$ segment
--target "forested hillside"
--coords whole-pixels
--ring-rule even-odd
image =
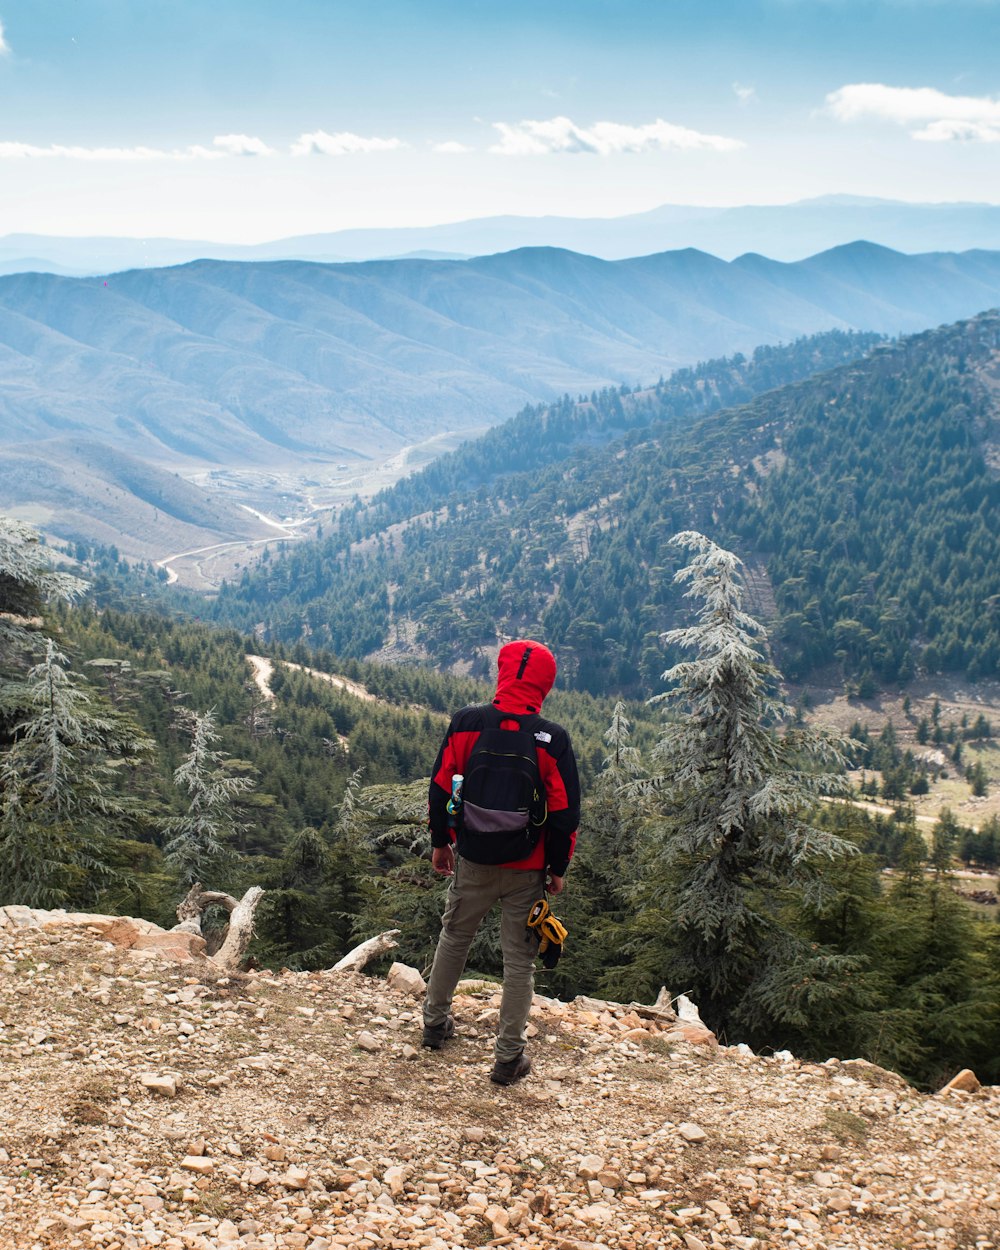
[[[555,503],[574,480],[583,488],[607,463],[606,447],[619,437],[641,438],[672,425],[682,428],[695,418],[859,357],[880,341],[879,336],[832,331],[781,347],[758,347],[749,358],[739,355],[680,370],[646,390],[607,389],[575,402],[566,396],[557,405],[530,408],[365,503],[342,510],[335,529],[317,543],[304,544],[270,559],[221,592],[215,613],[220,619],[250,627],[262,621],[275,639],[331,646],[342,654],[360,656],[412,637],[412,623],[419,618],[420,638],[416,653],[447,664],[456,656],[455,644],[469,643],[476,672],[485,673],[490,665],[481,652],[504,624],[531,621],[540,630],[540,619],[510,605],[546,596],[547,575],[540,581],[532,569],[584,555],[596,530],[590,519],[555,511]],[[525,513],[524,536],[529,538],[529,557],[522,562],[520,544],[512,546],[508,516],[515,507]],[[405,588],[416,600],[405,613],[397,597],[389,607],[389,585]],[[432,577],[424,556],[411,561],[410,554],[431,544],[439,549]],[[460,603],[458,639],[446,635]],[[474,580],[474,596],[454,591]],[[486,549],[472,554],[477,533]],[[430,622],[441,615],[441,630]]]
[[[0,898],[32,905],[85,907],[167,919],[189,872],[234,890],[258,883],[278,892],[298,881],[315,890],[324,881],[340,902],[325,894],[315,902],[312,939],[300,931],[308,906],[275,896],[265,909],[260,952],[302,961],[305,949],[322,945],[325,959],[362,924],[364,881],[379,872],[379,858],[361,829],[411,825],[414,840],[424,842],[427,778],[451,710],[491,694],[492,687],[418,667],[394,668],[341,660],[328,652],[278,646],[259,658],[254,643],[234,631],[74,600],[87,590],[83,581],[49,568],[45,552],[30,529],[0,516]],[[550,705],[576,740],[582,775],[593,779],[606,755],[603,739],[614,704],[559,690]],[[636,707],[646,742],[654,731],[656,713]],[[175,844],[179,831],[195,847],[179,858]]]
[[[444,664],[475,657],[474,671],[484,672],[498,631],[539,633],[558,647],[577,687],[595,692],[646,692],[664,666],[658,635],[672,624],[678,603],[666,541],[678,529],[699,528],[734,546],[749,565],[751,605],[769,622],[787,675],[799,676],[837,660],[853,681],[904,681],[918,669],[963,671],[972,677],[996,674],[1000,657],[995,571],[1000,565],[999,485],[996,474],[997,398],[1000,387],[1000,316],[988,314],[878,348],[866,359],[761,395],[748,404],[684,421],[680,416],[743,398],[742,389],[805,375],[802,354],[716,364],[634,397],[608,391],[583,403],[528,413],[372,502],[341,514],[339,531],[263,566],[221,595],[218,608],[225,619],[265,625],[274,637],[315,641],[356,657],[387,649]]]

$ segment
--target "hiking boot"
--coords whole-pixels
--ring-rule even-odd
[[[490,1080],[498,1085],[508,1086],[520,1080],[531,1072],[531,1062],[523,1052],[514,1059],[506,1062],[496,1060],[490,1075]]]
[[[424,1026],[421,1046],[435,1050],[441,1050],[445,1043],[455,1035],[455,1023],[453,1018],[450,1014],[442,1024],[434,1026]]]

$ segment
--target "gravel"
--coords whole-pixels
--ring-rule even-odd
[[[81,921],[54,929],[0,930],[0,1244],[4,1250],[141,1250],[238,1250],[508,1246],[534,1250],[701,1250],[802,1247],[812,1250],[1000,1250],[1000,1087],[928,1097],[890,1073],[859,1060],[807,1063],[718,1046],[704,1029],[682,1034],[664,1016],[588,1000],[578,1007],[538,998],[532,1010],[532,1077],[508,1089],[488,1081],[498,1000],[494,988],[475,986],[456,1000],[457,1038],[439,1053],[420,1049],[419,1003],[411,992],[356,973],[225,975],[204,958],[181,963],[115,948]]]

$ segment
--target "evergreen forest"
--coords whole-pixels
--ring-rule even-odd
[[[578,852],[558,911],[571,932],[561,962],[537,977],[540,992],[652,1001],[662,985],[692,995],[722,1040],[814,1058],[860,1055],[932,1088],[965,1065],[988,1081],[1000,1080],[1000,924],[969,907],[952,886],[958,862],[996,866],[997,829],[968,830],[946,814],[926,838],[903,800],[888,817],[832,800],[846,794],[845,767],[905,767],[891,737],[845,737],[810,728],[782,700],[764,628],[743,610],[747,571],[737,556],[698,534],[670,538],[683,621],[661,644],[658,674],[645,692],[655,703],[603,699],[562,688],[545,705],[570,730],[580,759],[585,797]],[[327,968],[355,942],[390,927],[402,930],[398,957],[425,969],[434,948],[446,886],[431,872],[425,823],[427,772],[452,707],[490,695],[490,686],[423,667],[380,666],[295,644],[260,645],[233,630],[90,603],[83,580],[53,568],[44,547],[28,526],[0,521],[0,782],[0,892],[5,902],[135,914],[167,924],[192,880],[237,894],[253,884],[266,888],[251,958],[270,967]],[[486,924],[473,947],[469,970],[488,977],[501,974],[497,926]],[[956,726],[934,722],[928,736],[960,741]]]
[[[674,624],[679,606],[669,537],[694,526],[740,553],[747,567],[748,603],[768,626],[785,676],[803,680],[822,670],[861,688],[905,682],[918,673],[954,672],[974,680],[1000,672],[1000,610],[995,571],[1000,565],[1000,483],[995,472],[996,404],[1000,316],[985,315],[886,345],[835,334],[680,373],[648,392],[603,394],[527,413],[367,503],[345,509],[325,537],[273,557],[223,590],[216,607],[220,619],[244,627],[263,625],[271,639],[329,646],[341,654],[415,656],[442,668],[471,659],[473,675],[486,677],[497,633],[536,635],[559,648],[571,686],[598,695],[644,697],[663,668],[659,636]]]

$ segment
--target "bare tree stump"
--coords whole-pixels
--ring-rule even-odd
[[[399,945],[394,939],[401,931],[397,929],[392,929],[367,940],[354,948],[333,966],[333,971],[361,971],[369,962]]]
[[[260,886],[252,886],[239,901],[226,893],[204,890],[200,883],[194,883],[176,911],[179,923],[171,930],[192,933],[202,936],[202,915],[211,906],[222,906],[229,912],[230,918],[225,938],[219,950],[210,957],[224,968],[231,970],[238,968],[244,957],[253,934],[254,913],[264,893]]]
[[[242,962],[253,935],[254,912],[264,893],[263,887],[255,886],[248,889],[231,913],[228,931],[222,946],[213,958],[226,969],[237,969]]]

